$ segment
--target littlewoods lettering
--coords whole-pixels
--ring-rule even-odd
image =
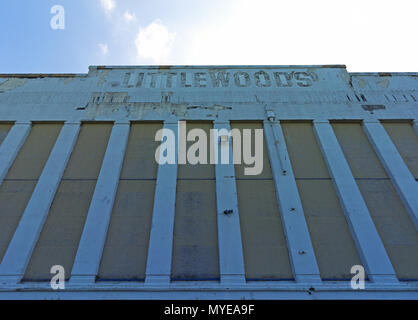
[[[309,87],[319,80],[318,76],[315,72],[309,71],[277,71],[277,72],[261,70],[252,72],[242,71],[224,71],[192,72],[173,72],[169,69],[161,69],[159,70],[144,72],[130,72],[124,74],[123,83],[124,87],[149,88],[217,88],[226,88],[234,86],[238,88],[245,88],[254,86],[262,88],[275,87],[289,88],[290,87]]]
[[[155,141],[162,141],[155,151],[155,160],[159,165],[172,164],[189,164],[193,165],[200,164],[241,164],[242,160],[247,165],[253,167],[244,167],[244,175],[258,175],[262,173],[263,169],[263,129],[254,129],[254,143],[252,143],[252,129],[243,129],[242,132],[238,129],[228,130],[224,128],[220,129],[210,129],[209,140],[205,130],[198,128],[194,128],[187,133],[186,121],[179,121],[177,130],[178,134],[176,144],[176,132],[168,128],[158,130],[155,137]],[[230,161],[230,147],[232,146],[232,157],[233,161]],[[208,162],[208,140],[210,148],[210,156]],[[187,149],[187,142],[193,142]],[[252,154],[252,145],[254,145],[254,157]],[[229,144],[232,139],[232,145]]]

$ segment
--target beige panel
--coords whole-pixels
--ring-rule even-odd
[[[25,280],[43,280],[50,279],[50,268],[54,265],[62,265],[66,271],[66,278],[69,277],[83,228],[89,205],[96,181],[85,181],[79,180],[73,181],[63,180],[60,185],[51,208],[47,219],[26,271]]]
[[[400,199],[373,150],[364,133],[360,124],[350,123],[337,123],[332,125],[337,137],[352,170],[356,172],[356,177],[362,177],[356,180],[373,220],[391,261],[399,278],[404,279],[418,279],[418,234],[402,204]],[[368,156],[367,160],[360,152]]]
[[[162,123],[133,123],[131,126],[127,149],[121,174],[121,179],[156,179],[158,166],[155,160],[155,154],[157,147],[162,143],[154,140],[157,131],[162,128]]]
[[[362,265],[361,260],[356,250],[354,242],[343,212],[341,208],[331,180],[298,180],[297,184],[304,210],[319,267],[322,279],[351,279],[350,269],[354,265]]]
[[[385,128],[406,164],[414,177],[418,180],[418,135],[415,133],[411,123],[407,123],[403,122],[399,123],[387,122],[383,124]]]
[[[58,264],[64,266],[67,279],[70,275],[72,267],[96,183],[112,126],[111,124],[84,124],[81,129],[80,134],[53,202],[45,224],[26,271],[25,280],[41,280],[50,279],[50,267]]]
[[[6,180],[21,179],[38,179],[48,158],[60,131],[62,124],[34,124],[16,159],[10,169],[6,177]]]
[[[77,143],[75,148],[73,151],[64,174],[63,179],[97,179],[100,171],[101,165],[106,149],[109,136],[113,125],[109,123],[88,123],[82,125]]]
[[[30,181],[26,180],[21,181],[4,181],[0,187],[0,263],[4,255],[17,227],[21,217],[31,196],[37,181],[35,180]]]
[[[277,204],[273,180],[245,180],[237,179],[237,188],[239,208],[240,222],[244,254],[246,276],[247,280],[254,279],[289,279],[293,278],[285,237],[280,215]]]
[[[294,173],[296,179],[301,178],[305,179],[308,178],[330,178],[330,176],[324,161],[320,152],[319,147],[313,132],[313,125],[309,122],[291,122],[287,123],[283,123],[282,128]]]
[[[12,124],[0,123],[0,145],[6,137],[8,133],[13,125]]]
[[[110,225],[99,271],[99,278],[104,279],[144,279],[152,215],[155,185],[155,181],[134,180],[130,181],[122,180],[119,184],[111,219]]]
[[[2,259],[13,236],[21,217],[32,194],[34,188],[46,162],[50,152],[55,142],[61,127],[61,124],[34,124],[30,133],[15,160],[0,188],[0,260]]]
[[[244,168],[252,167],[253,165],[250,166],[244,163],[243,159],[241,159],[241,164],[235,166],[235,170],[236,178],[239,179],[245,178],[246,179],[272,179],[272,174],[269,159],[268,151],[265,139],[263,134],[263,171],[258,175],[245,175]],[[255,154],[255,133],[254,133],[256,129],[263,129],[263,125],[262,122],[231,122],[231,129],[236,129],[240,130],[242,140],[243,136],[243,129],[250,129],[252,133],[251,146],[252,156],[256,155]],[[243,142],[241,141],[241,142],[243,146]]]
[[[199,280],[219,279],[219,264],[216,209],[215,180],[179,180],[177,183],[177,191],[173,245],[172,274],[172,279]]]
[[[194,165],[186,164],[178,164],[178,179],[201,179],[214,178],[215,175],[214,170],[214,165],[210,165],[210,131],[213,127],[213,124],[210,122],[187,122],[187,133],[193,129],[201,129],[205,131],[207,138],[207,158],[206,162],[209,164],[198,164]],[[187,141],[186,145],[188,150],[190,146],[197,142],[190,141],[192,142]]]
[[[353,174],[354,178],[388,178],[376,155],[369,143],[362,128],[360,123],[333,123],[332,125],[333,129]]]
[[[312,123],[283,123],[282,126],[293,170],[297,179],[297,184],[315,253],[322,278],[339,280],[351,278],[350,271],[352,266],[361,262],[350,231],[324,160],[314,134]]]

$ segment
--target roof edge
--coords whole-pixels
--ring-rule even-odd
[[[349,75],[354,76],[372,76],[377,77],[375,76],[382,77],[401,76],[407,76],[418,77],[418,72],[349,72]]]
[[[72,73],[67,74],[51,73],[52,74],[42,73],[33,73],[27,74],[23,73],[21,74],[0,74],[0,78],[27,78],[31,79],[40,78],[68,78],[81,77],[85,77],[88,75],[86,74],[70,74]]]
[[[89,67],[89,70],[115,69],[185,69],[189,68],[194,69],[211,69],[209,68],[218,69],[237,69],[266,68],[291,68],[295,69],[298,68],[302,69],[311,68],[342,68],[346,69],[346,65],[342,64],[338,64],[336,65],[107,65],[93,65]]]

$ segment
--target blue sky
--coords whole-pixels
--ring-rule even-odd
[[[343,0],[295,0],[291,1],[269,0],[67,0],[1,0],[0,5],[0,73],[86,73],[89,65],[206,64],[347,64],[349,71],[418,71],[416,14],[418,5],[416,0],[387,1]],[[51,28],[50,22],[54,15],[50,12],[53,5],[61,5],[65,11],[65,28],[57,30]]]

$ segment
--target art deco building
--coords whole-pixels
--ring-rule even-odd
[[[101,299],[106,298],[168,299],[365,298],[418,298],[418,73],[348,73],[344,65],[329,66],[92,66],[87,74],[7,74],[0,77],[0,299],[19,298]],[[160,142],[155,135],[162,128],[171,129],[180,145],[179,120],[186,120],[187,132],[197,128],[206,133],[212,147],[210,129],[262,130],[262,172],[256,175],[245,174],[246,164],[213,162],[194,164],[158,164],[155,155]],[[57,272],[52,266],[61,266],[65,272],[65,289],[53,290],[51,280]],[[238,139],[220,135],[217,148],[229,150]],[[352,287],[352,277],[360,276],[363,267],[365,272],[365,288]],[[186,140],[186,150],[195,142]]]

